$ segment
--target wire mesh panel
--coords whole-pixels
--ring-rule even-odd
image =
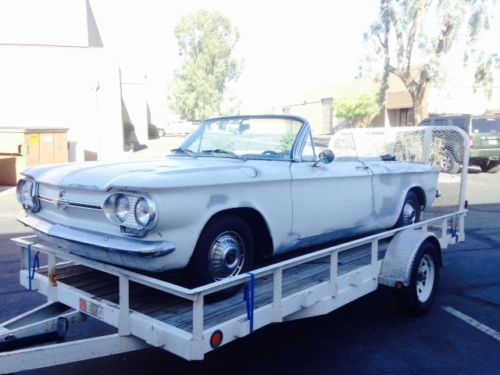
[[[465,197],[464,198],[468,166],[469,142],[467,135],[460,129],[456,127],[433,127],[379,128],[359,129],[345,129],[338,132],[333,136],[328,147],[334,152],[336,161],[351,160],[355,159],[369,166],[371,162],[400,163],[404,162],[426,164],[439,171],[438,186],[439,196],[435,199],[430,207],[426,207],[424,219],[428,219],[455,212],[464,207]],[[406,194],[402,190],[401,194]]]

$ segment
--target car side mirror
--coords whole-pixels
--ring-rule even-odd
[[[329,164],[334,161],[335,157],[333,151],[332,151],[329,149],[325,149],[319,153],[319,157],[318,161],[312,166],[317,166],[320,162],[325,164]]]

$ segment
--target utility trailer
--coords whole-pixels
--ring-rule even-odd
[[[441,250],[465,239],[464,220],[467,213],[465,195],[467,175],[468,147],[466,135],[458,129],[447,129],[447,142],[434,140],[444,138],[441,128],[436,136],[433,129],[406,129],[346,131],[354,139],[366,133],[373,142],[381,133],[394,150],[400,142],[411,143],[412,151],[405,156],[410,159],[420,152],[420,162],[444,163],[432,157],[431,151],[437,144],[447,148],[451,138],[463,148],[462,172],[458,175],[440,174],[438,189],[443,193],[426,212],[426,219],[413,225],[367,236],[283,260],[235,277],[193,289],[189,289],[160,278],[87,259],[47,245],[34,236],[13,239],[21,249],[20,283],[25,287],[46,296],[47,303],[0,325],[0,373],[34,369],[153,347],[162,348],[187,360],[202,360],[206,353],[270,324],[326,314],[377,289],[380,284],[394,288],[398,304],[407,312],[417,315],[427,312],[435,298],[442,258]],[[117,333],[73,341],[63,342],[67,329],[89,316],[115,327]],[[243,292],[225,300],[213,302],[209,296],[241,284],[245,285]],[[424,145],[415,148],[416,139]]]

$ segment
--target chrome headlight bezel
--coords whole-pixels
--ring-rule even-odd
[[[25,179],[23,178],[18,181],[16,188],[16,193],[17,199],[24,209],[30,212],[35,213],[40,210],[40,203],[38,197],[38,184],[34,180],[30,179]]]
[[[102,204],[102,210],[107,219],[114,224],[119,225],[122,232],[134,236],[142,236],[156,224],[157,218],[157,206],[154,200],[146,194],[142,194],[126,192],[115,192],[108,196]],[[138,204],[141,202],[145,202],[147,209],[148,218],[147,222],[138,219]],[[122,207],[124,207],[123,200],[126,199],[128,208],[126,211],[122,211],[120,216],[118,213],[118,202],[121,202]],[[143,203],[141,204],[144,209]]]

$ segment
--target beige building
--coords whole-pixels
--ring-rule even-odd
[[[100,33],[89,0],[46,0],[42,2],[30,0],[20,0],[0,3],[0,100],[2,109],[0,113],[0,128],[68,128],[69,161],[100,160],[113,160],[126,158],[123,135],[124,118],[134,124],[139,142],[147,141],[148,114],[145,93],[145,75],[121,71],[118,63],[107,49]]]
[[[338,99],[355,98],[366,93],[374,92],[378,89],[372,81],[357,79],[317,88],[308,93],[304,101],[274,109],[275,112],[299,115],[305,117],[311,124],[315,134],[330,134],[337,130],[350,125],[345,119],[336,118],[332,105]],[[468,79],[463,77],[474,77],[470,72],[466,73],[461,69],[457,72],[450,74],[448,83],[445,87],[431,88],[428,98],[428,110],[431,115],[451,113],[481,114],[492,108],[498,108],[500,104],[500,70],[498,66],[494,73],[494,82],[491,97],[487,97],[483,91],[474,89],[472,78]],[[400,79],[394,75],[390,75],[388,88],[385,99],[385,106],[371,122],[370,127],[383,127],[410,126],[414,125],[413,102],[409,93]]]

